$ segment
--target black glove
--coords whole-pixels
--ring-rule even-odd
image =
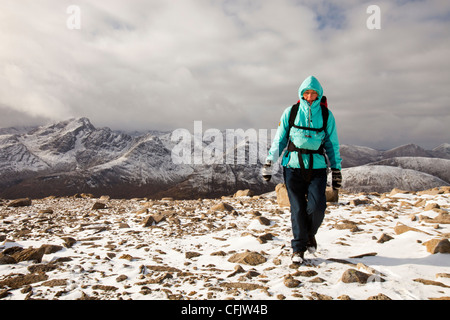
[[[341,187],[342,179],[342,175],[340,170],[338,169],[333,169],[332,167],[332,188],[336,190],[340,189]]]
[[[262,174],[265,181],[270,181],[272,176],[272,161],[268,160],[264,165],[262,169]]]

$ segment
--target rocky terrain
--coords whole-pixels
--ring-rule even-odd
[[[266,299],[283,300],[302,299],[381,300],[450,299],[450,188],[444,187],[418,192],[407,192],[395,189],[388,193],[357,193],[341,192],[338,199],[329,199],[326,217],[317,236],[318,249],[315,255],[306,253],[307,262],[299,266],[290,263],[290,216],[282,186],[278,186],[277,191],[254,197],[251,191],[241,191],[232,196],[213,199],[179,200],[170,199],[152,200],[146,198],[120,199],[82,194],[69,197],[49,197],[37,199],[0,200],[0,300],[53,299],[59,300],[98,299],[111,300],[168,299],[198,300],[207,299]]]

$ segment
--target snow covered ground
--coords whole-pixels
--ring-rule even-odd
[[[72,300],[81,299],[132,300],[169,299],[216,300],[231,299],[241,300],[342,299],[365,300],[371,297],[388,297],[394,300],[411,300],[450,297],[450,253],[429,253],[424,243],[431,239],[449,239],[450,225],[446,223],[436,223],[431,219],[448,215],[450,207],[450,193],[430,194],[424,193],[358,194],[342,193],[338,203],[329,203],[325,219],[317,235],[318,249],[315,255],[306,253],[307,262],[300,266],[292,265],[290,259],[291,227],[289,209],[278,207],[275,194],[271,193],[260,197],[248,197],[187,201],[135,199],[50,198],[32,201],[31,206],[13,208],[7,206],[8,200],[0,204],[0,251],[9,256],[20,250],[14,247],[37,249],[46,244],[58,246],[53,253],[44,254],[40,262],[26,261],[4,264],[0,254],[0,297],[5,300],[44,299]],[[363,272],[368,276],[366,281],[347,283],[342,280],[349,268]],[[236,254],[253,253],[255,259],[232,262]],[[395,227],[402,224],[416,229],[399,234],[395,231]],[[106,203],[105,209],[92,209],[95,202]],[[379,241],[383,234],[393,238],[383,243]],[[441,208],[424,210],[429,204],[436,204]],[[76,242],[67,245],[67,237],[73,238]]]

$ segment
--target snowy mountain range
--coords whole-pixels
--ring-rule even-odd
[[[275,185],[282,181],[280,169],[270,183],[263,182],[260,174],[261,164],[260,159],[251,164],[244,164],[223,162],[208,164],[175,164],[172,158],[172,150],[176,144],[172,139],[172,132],[149,131],[145,133],[134,133],[130,134],[105,128],[95,128],[87,118],[77,118],[48,125],[30,128],[10,128],[0,129],[0,197],[7,198],[27,197],[64,196],[80,193],[91,193],[97,196],[104,195],[120,198],[147,197],[152,198],[169,197],[191,199],[222,196],[232,194],[238,190],[250,189],[256,194],[274,190]],[[344,188],[350,191],[388,191],[394,187],[412,190],[424,189],[449,184],[450,160],[450,144],[444,144],[432,150],[425,150],[415,145],[408,145],[385,151],[379,151],[365,147],[342,145],[341,150],[343,161]],[[243,143],[237,143],[231,151],[235,160],[241,149],[248,151],[254,142],[247,141]],[[259,150],[262,155],[268,150]]]

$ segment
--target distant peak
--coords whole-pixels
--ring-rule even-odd
[[[64,124],[66,128],[82,128],[80,127],[86,128],[90,130],[95,130],[95,128],[87,117],[81,117],[77,118],[73,118],[66,121],[60,122]]]

